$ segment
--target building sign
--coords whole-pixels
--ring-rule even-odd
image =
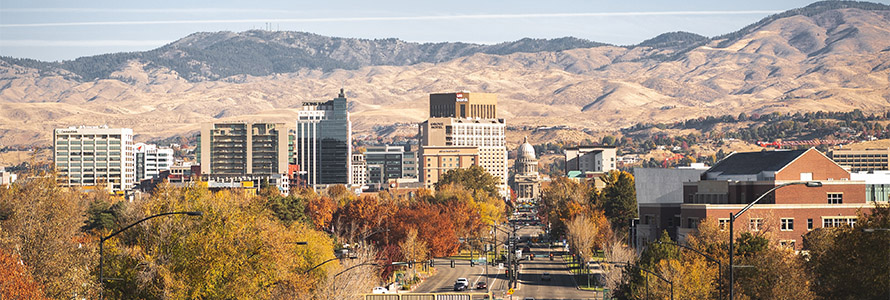
[[[456,93],[456,102],[467,102],[468,100],[468,95],[463,93]]]

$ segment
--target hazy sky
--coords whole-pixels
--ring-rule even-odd
[[[395,38],[416,42],[458,41],[489,44],[526,38],[552,38],[570,36],[619,45],[635,44],[664,32],[687,31],[709,36],[732,32],[771,14],[808,5],[813,1],[783,0],[715,1],[689,0],[588,1],[554,0],[471,1],[461,0],[437,1],[238,1],[216,0],[183,1],[157,0],[152,1],[90,0],[0,0],[0,55],[45,60],[67,60],[83,56],[125,51],[139,51],[153,49],[195,32],[261,29],[303,31],[332,36],[364,38]],[[887,4],[890,0],[876,1]]]

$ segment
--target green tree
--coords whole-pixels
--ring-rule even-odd
[[[458,184],[470,190],[477,191],[483,191],[487,193],[492,197],[496,198],[500,198],[498,189],[499,181],[497,178],[490,174],[483,168],[477,165],[473,165],[465,169],[452,169],[442,175],[442,176],[436,184],[436,189],[438,190],[440,186],[451,184]]]
[[[615,232],[621,235],[626,234],[631,220],[637,217],[637,206],[636,195],[633,176],[629,173],[624,171],[612,170],[601,177],[607,186],[596,194],[596,204],[604,211],[606,216],[610,221]]]

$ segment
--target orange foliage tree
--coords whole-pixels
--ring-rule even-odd
[[[36,282],[21,260],[19,256],[12,252],[0,247],[0,294],[5,299],[48,299],[43,294],[40,284]]]
[[[337,203],[331,198],[323,196],[315,196],[317,197],[310,198],[306,207],[306,213],[310,218],[313,224],[317,229],[324,230],[330,227],[334,214],[337,208]]]

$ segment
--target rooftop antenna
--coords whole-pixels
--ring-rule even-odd
[[[339,98],[345,98],[345,95],[344,88],[341,87],[339,94]]]

